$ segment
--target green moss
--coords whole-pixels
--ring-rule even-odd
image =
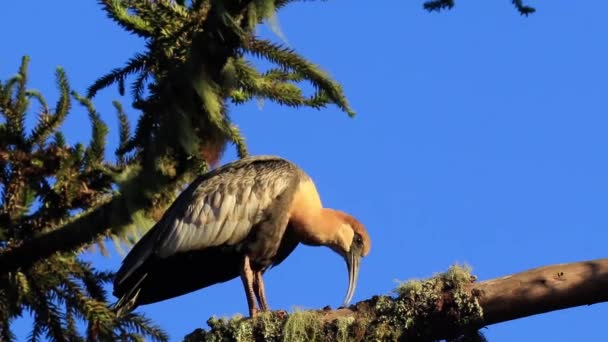
[[[430,295],[438,292],[433,290],[448,290],[460,288],[467,284],[470,284],[474,278],[471,274],[471,268],[467,265],[460,265],[456,264],[451,266],[446,272],[436,274],[431,278],[424,280],[412,280],[406,281],[401,284],[395,289],[395,293],[400,296],[420,295],[426,293]]]
[[[408,334],[418,337],[429,334],[433,326],[440,320],[451,322],[452,327],[463,327],[473,322],[481,320],[483,314],[482,309],[475,297],[471,295],[466,286],[476,279],[471,274],[471,269],[468,265],[452,265],[446,272],[436,274],[427,280],[412,280],[404,282],[394,290],[397,295],[392,308],[387,314],[396,326],[404,327]],[[384,302],[379,305],[386,305]]]
[[[275,312],[261,313],[252,320],[237,316],[230,320],[213,318],[208,321],[210,332],[198,331],[190,335],[199,334],[194,338],[185,341],[233,341],[237,342],[260,341],[278,342],[321,341],[428,341],[435,337],[433,333],[439,331],[450,331],[457,335],[451,341],[466,342],[482,342],[484,337],[479,332],[469,328],[482,319],[482,309],[476,299],[470,292],[468,286],[474,279],[468,266],[454,265],[446,271],[424,280],[410,280],[398,285],[393,296],[376,296],[369,300],[357,303],[352,309],[355,315],[338,317],[334,320],[328,321],[323,311],[295,311],[289,315],[284,312]]]
[[[442,282],[444,285],[444,290],[451,289],[452,291],[452,298],[459,314],[457,324],[464,326],[482,318],[483,316],[483,311],[477,300],[471,296],[470,292],[466,288],[466,286],[476,279],[471,274],[471,268],[467,265],[462,266],[458,265],[453,265],[449,270],[442,275]]]
[[[349,333],[349,329],[355,321],[355,317],[342,317],[337,319],[335,323],[337,328],[336,337],[337,341],[340,342],[345,342],[349,341],[350,331]]]
[[[275,312],[263,312],[258,314],[253,324],[254,330],[254,339],[257,341],[280,341],[283,333],[283,327],[285,323],[284,315],[281,315]]]
[[[471,267],[467,265],[461,265],[455,264],[450,267],[445,273],[439,274],[439,276],[444,285],[450,288],[461,288],[465,285],[470,284],[475,277],[471,275]]]
[[[211,342],[220,342],[224,341],[237,342],[248,342],[253,341],[253,331],[252,322],[241,315],[235,315],[232,319],[211,317],[207,322],[211,329],[208,333],[204,334],[204,340]]]
[[[294,311],[289,317],[286,322],[283,331],[284,336],[282,341],[289,342],[298,342],[317,341],[321,341],[323,329],[322,323],[318,314],[313,311]]]

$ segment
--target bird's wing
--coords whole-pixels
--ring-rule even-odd
[[[135,245],[125,259],[116,279],[116,283],[120,283],[132,273],[149,257],[154,254],[162,258],[176,253],[202,249],[214,246],[237,244],[247,237],[253,225],[261,221],[274,200],[290,186],[295,186],[300,170],[294,165],[280,158],[264,157],[255,157],[240,160],[222,167],[200,177],[181,193],[159,222]]]
[[[261,221],[273,201],[290,185],[292,178],[281,174],[277,174],[274,169],[259,166],[250,168],[244,167],[231,170],[221,174],[198,186],[194,191],[179,199],[179,203],[172,212],[168,213],[163,234],[159,237],[159,244],[156,251],[161,258],[178,252],[202,249],[208,247],[224,245],[233,245],[242,241],[249,233],[253,225]]]

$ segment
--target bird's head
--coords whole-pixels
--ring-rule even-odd
[[[371,240],[364,226],[356,219],[347,213],[329,208],[310,206],[311,200],[306,196],[296,197],[290,216],[290,225],[302,243],[313,246],[327,246],[345,259],[348,270],[349,284],[343,306],[347,306],[353,297],[356,286],[361,258],[369,253],[371,246]],[[318,206],[322,206],[318,199]]]
[[[350,215],[337,210],[325,209],[328,212],[329,220],[333,226],[333,238],[329,240],[328,246],[337,253],[343,257],[347,265],[349,281],[347,293],[344,300],[343,306],[347,306],[350,302],[354,294],[358,277],[360,262],[361,258],[369,254],[371,246],[371,240],[363,224]]]

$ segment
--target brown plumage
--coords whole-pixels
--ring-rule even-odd
[[[282,158],[271,156],[255,156],[241,159],[225,165],[198,178],[184,190],[153,228],[148,231],[127,255],[114,281],[114,295],[119,298],[115,306],[118,312],[131,311],[140,305],[152,303],[182,295],[218,283],[224,282],[240,276],[245,289],[250,315],[257,313],[256,300],[262,310],[268,310],[262,276],[266,270],[281,263],[300,243],[316,246],[323,245],[329,247],[345,259],[349,273],[349,286],[344,305],[348,304],[353,296],[361,257],[369,253],[371,242],[363,225],[353,217],[340,211],[323,207],[314,183],[306,173],[294,164]]]

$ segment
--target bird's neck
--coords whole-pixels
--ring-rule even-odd
[[[326,226],[323,221],[323,213],[324,209],[315,185],[312,180],[306,179],[299,183],[292,201],[290,211],[290,225],[296,235],[301,242],[308,245],[319,245],[324,244],[326,238]]]
[[[335,210],[323,207],[318,192],[312,180],[308,179],[299,184],[294,196],[290,210],[290,225],[298,239],[304,244],[314,246],[324,245],[334,249],[341,247],[349,241],[352,241],[352,229],[344,227],[344,223],[339,212]]]
[[[299,240],[303,243],[307,245],[315,246],[328,244],[331,240],[331,231],[328,226],[327,222],[323,219],[324,215],[322,213],[325,208],[319,208],[318,210],[305,212],[301,211],[296,215],[292,215],[290,223]]]
[[[303,244],[313,246],[318,246],[322,245],[330,248],[337,252],[347,250],[353,237],[354,231],[339,219],[339,213],[333,209],[325,208],[321,208],[313,212],[309,212],[308,215],[297,217],[294,221],[292,217],[291,225],[298,238]]]

